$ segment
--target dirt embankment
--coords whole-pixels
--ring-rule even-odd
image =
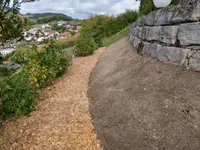
[[[90,80],[89,97],[91,98],[90,103],[90,110],[92,114],[93,122],[97,130],[98,136],[102,141],[105,150],[181,150],[200,150],[200,72],[191,71],[171,65],[167,65],[154,59],[138,55],[132,48],[127,38],[124,38],[106,49],[92,73]]]

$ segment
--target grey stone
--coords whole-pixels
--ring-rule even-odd
[[[180,29],[178,34],[178,38],[180,42],[181,45],[185,45],[200,44],[200,23],[198,22],[194,23],[192,23],[182,24],[180,25]]]
[[[192,55],[189,59],[189,68],[196,69],[194,70],[199,70],[200,72],[200,51],[197,51],[196,53]]]
[[[135,27],[140,27],[144,25],[145,23],[146,16],[143,16],[139,18],[135,23]]]
[[[129,34],[129,39],[132,44],[133,42],[135,37],[130,33]]]
[[[136,26],[135,22],[131,24],[131,27],[133,28],[137,27]]]
[[[138,28],[138,36],[140,39],[147,40],[147,37],[149,33],[149,31],[151,27],[145,26],[143,27]]]
[[[156,58],[163,62],[172,64],[177,65],[184,65],[193,69],[200,70],[200,14],[200,0],[186,0],[182,6],[178,5],[172,8],[167,8],[161,9],[157,11],[152,12],[146,16],[143,16],[136,21],[136,22],[131,25],[129,40],[131,41],[134,48],[139,53],[146,54],[151,57]],[[190,23],[194,21],[196,23]]]
[[[159,52],[158,50],[157,59],[166,63],[169,63],[169,60],[167,56],[167,50],[164,48],[162,48]]]
[[[199,21],[200,15],[200,1],[198,0],[189,0],[185,1],[183,5],[180,7],[176,9],[175,10],[173,13],[173,17],[171,19],[171,23],[184,23],[190,21]]]
[[[140,38],[135,37],[133,43],[133,49],[134,47],[137,51],[139,44],[143,41],[139,39]]]
[[[159,51],[162,50],[162,46],[158,44],[153,44],[146,42],[144,42],[144,48],[143,53],[146,54],[151,57],[156,58],[157,58]]]
[[[174,9],[163,8],[163,9],[158,10],[155,15],[154,20],[154,25],[166,25],[170,24],[171,17],[173,16]]]
[[[154,11],[150,13],[146,16],[144,24],[149,26],[153,26],[154,24],[154,20],[156,13],[156,11]]]
[[[134,27],[136,28],[131,29],[131,33],[136,37],[138,37],[138,33],[139,35],[138,31],[138,27]]]
[[[185,49],[174,47],[163,47],[163,49],[159,51],[158,58],[160,61],[164,61],[166,63],[175,64],[173,65],[178,65],[182,66],[185,62],[186,58],[188,54],[191,50],[189,49]]]
[[[175,44],[176,40],[177,42],[177,37],[179,26],[155,26],[148,29],[148,34],[146,34],[146,38],[142,38],[145,39],[146,39],[150,41],[157,41],[168,44]]]
[[[200,1],[198,0],[196,3],[196,5],[193,9],[191,17],[192,22],[193,21],[199,21],[200,19]]]

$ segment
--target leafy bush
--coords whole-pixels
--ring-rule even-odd
[[[153,2],[153,0],[141,0],[140,7],[139,6],[139,11],[140,15],[145,15],[151,12],[152,11],[156,10],[156,8]]]
[[[23,52],[26,60],[24,64],[22,69],[18,71],[13,74],[13,72],[11,73],[6,70],[0,70],[0,116],[4,116],[5,118],[16,115],[24,115],[29,113],[34,108],[35,100],[37,94],[36,90],[54,82],[56,78],[62,75],[69,64],[69,61],[65,57],[61,49],[52,42],[49,46],[42,51],[38,51],[37,46],[33,46],[30,49]],[[3,76],[3,80],[1,80],[2,78]],[[23,51],[18,51],[21,52]]]
[[[63,74],[65,70],[65,68],[69,65],[69,61],[65,58],[61,50],[56,45],[52,43],[44,51],[40,52],[37,51],[36,47],[33,47],[31,50],[27,51],[27,61],[23,68],[23,71],[27,74],[29,75],[29,79],[32,85],[33,85],[37,88],[39,87],[43,87],[48,84],[50,84],[54,82],[55,78]]]
[[[107,33],[106,37],[109,37],[119,32],[138,19],[139,13],[135,11],[131,10],[127,10],[127,11],[123,13],[118,15],[116,18],[112,17],[108,20],[105,24],[107,30],[106,33]]]
[[[29,78],[26,74],[20,73],[18,74],[16,74],[9,77],[2,91],[2,106],[3,116],[7,118],[8,117],[16,115],[24,115],[29,113],[34,107],[36,95],[36,91],[29,82]]]
[[[56,41],[56,45],[60,48],[63,49],[71,47],[73,47],[78,39],[80,35],[79,33],[75,34],[74,36],[68,37],[68,38]]]
[[[91,35],[87,34],[83,35],[78,39],[78,40],[76,44],[75,50],[75,54],[78,56],[85,56],[93,54],[94,50],[98,48],[98,46],[95,42],[95,40]]]
[[[103,15],[98,15],[92,16],[87,20],[86,20],[82,23],[81,36],[77,43],[76,48],[76,54],[83,56],[85,56],[93,53],[94,50],[92,49],[97,48],[96,45],[99,47],[103,46],[103,39],[111,36],[119,32],[133,22],[136,21],[139,15],[138,12],[130,10],[125,11],[127,12],[121,14],[116,17]]]
[[[27,43],[22,43],[19,45],[17,45],[15,51],[7,56],[7,59],[12,62],[16,62],[15,63],[21,64],[25,63],[26,59],[26,54],[28,49],[29,51],[30,47]]]

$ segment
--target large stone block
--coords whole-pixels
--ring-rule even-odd
[[[152,26],[154,25],[154,20],[156,13],[156,11],[154,11],[150,13],[146,16],[144,23],[145,25]]]
[[[195,69],[196,70],[200,70],[200,51],[198,51],[193,54],[193,55],[189,57],[189,68]]]
[[[175,10],[175,8],[171,9],[165,8],[158,10],[155,15],[154,20],[154,25],[158,25],[156,26],[161,25],[166,25],[170,24],[170,21],[172,17]]]
[[[172,64],[176,65],[180,65],[180,66],[184,64],[185,64],[186,58],[188,54],[191,50],[189,49],[185,49],[174,47],[163,47],[162,50],[159,51],[157,58],[161,61],[163,61],[163,62]]]
[[[174,23],[172,24],[179,23],[184,23],[190,21],[199,21],[200,17],[200,1],[198,0],[189,0],[185,1],[183,5],[180,7],[179,5],[179,8],[175,9],[174,8],[173,17],[171,19],[170,23]]]
[[[176,40],[177,42],[177,37],[179,26],[155,26],[148,29],[148,34],[145,35],[147,35],[146,38],[142,38],[150,41],[157,41],[171,45],[171,44],[175,44]]]
[[[139,46],[139,44],[143,41],[138,38],[136,36],[133,41],[133,48],[137,50]]]
[[[194,8],[193,9],[191,17],[192,22],[193,21],[199,21],[200,19],[200,1],[198,0],[197,0]]]
[[[149,33],[149,31],[151,27],[147,26],[142,27],[138,28],[138,36],[140,39],[147,40],[147,37]]]
[[[138,37],[139,33],[139,28],[141,27],[134,27],[136,28],[131,28],[131,34],[132,34],[136,37]]]
[[[198,44],[199,46],[200,42],[200,23],[198,22],[194,23],[192,23],[182,24],[180,25],[180,29],[178,34],[178,38],[180,42],[181,45],[196,45]]]
[[[146,42],[142,42],[145,44],[144,45],[143,53],[148,55],[149,56],[153,58],[157,58],[159,51],[162,50],[163,46],[162,46],[158,44],[153,44]]]
[[[145,23],[146,16],[143,16],[139,18],[135,23],[135,27],[139,27],[144,25]]]
[[[135,38],[130,32],[129,34],[129,39],[131,43],[133,43]]]

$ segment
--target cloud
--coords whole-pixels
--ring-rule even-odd
[[[127,9],[137,10],[139,7],[139,2],[136,2],[136,0],[66,0],[68,1],[62,0],[40,0],[33,3],[29,3],[25,4],[22,5],[21,10],[22,13],[39,13],[50,12],[63,13],[67,15],[69,15],[75,18],[86,18],[91,14],[104,14],[115,15],[119,14],[123,12]]]

